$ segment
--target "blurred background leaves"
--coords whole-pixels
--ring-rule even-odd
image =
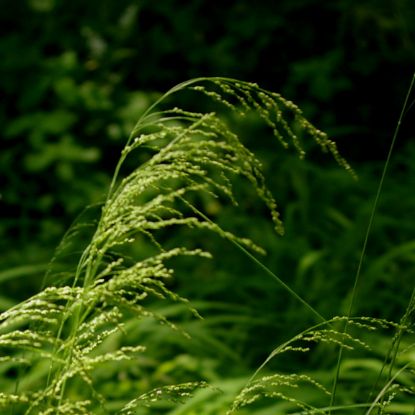
[[[261,209],[247,196],[241,215],[220,204],[210,207],[220,225],[235,229],[261,243],[269,253],[264,262],[326,316],[344,313],[382,164],[415,63],[415,6],[412,0],[376,0],[323,2],[316,0],[285,0],[253,3],[246,0],[220,2],[164,0],[118,1],[3,0],[0,18],[0,132],[0,286],[2,310],[34,292],[41,284],[44,268],[66,228],[84,207],[103,200],[116,160],[137,118],[160,93],[188,78],[200,76],[227,76],[252,81],[280,93],[300,106],[313,123],[333,137],[360,177],[358,182],[310,149],[310,159],[302,163],[294,156],[276,151],[267,131],[254,120],[239,128],[248,146],[261,155],[267,178],[281,206],[287,236],[277,238]],[[227,371],[239,376],[247,367],[255,368],[280,339],[289,337],[311,322],[306,312],[224,240],[202,242],[216,254],[217,262],[184,267],[176,282],[178,292],[197,301],[208,302],[209,332],[219,348],[238,351],[238,371],[211,355],[202,365],[200,372]],[[414,122],[413,109],[406,117],[371,237],[356,312],[394,319],[403,313],[414,284],[415,266],[415,166]],[[244,303],[246,318],[234,319],[234,312],[215,311],[215,302],[236,307]],[[192,369],[194,363],[185,353],[179,365]],[[183,106],[204,105],[184,97]],[[190,237],[179,233],[170,238]],[[219,324],[216,315],[226,321]]]

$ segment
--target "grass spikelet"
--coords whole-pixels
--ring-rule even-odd
[[[71,401],[69,402],[65,402],[58,406],[54,408],[49,408],[43,411],[39,412],[39,415],[60,415],[58,414],[65,415],[90,415],[90,409],[89,409],[91,402],[89,401]]]
[[[209,387],[209,385],[205,382],[190,382],[176,385],[171,385],[157,388],[146,393],[131,401],[122,408],[120,415],[135,415],[137,407],[143,406],[148,407],[159,401],[165,401],[175,403],[182,403],[191,397],[196,390]]]
[[[288,402],[294,406],[305,411],[317,409],[288,394],[290,389],[296,389],[300,388],[302,383],[307,383],[325,394],[330,395],[330,394],[325,387],[307,375],[302,374],[275,374],[273,375],[265,376],[249,383],[241,392],[235,400],[231,408],[226,414],[231,415],[241,408],[250,405],[264,397]],[[324,413],[322,410],[320,413]]]

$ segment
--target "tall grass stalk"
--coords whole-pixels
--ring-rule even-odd
[[[414,87],[415,79],[415,73],[414,73],[407,91],[392,138],[379,182],[373,203],[360,255],[352,289],[350,301],[347,312],[347,319],[342,332],[347,333],[349,325],[349,319],[352,315],[353,309],[360,280],[362,268],[364,261],[369,240],[382,191],[395,146],[404,117],[412,104],[408,104]],[[339,349],[335,375],[332,388],[330,407],[335,404],[337,388],[341,369],[341,364],[343,356],[344,348],[341,344]],[[395,356],[393,360],[397,357]]]

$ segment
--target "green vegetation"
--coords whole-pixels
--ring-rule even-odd
[[[105,202],[101,206],[87,209],[82,216],[90,218],[89,222],[79,219],[67,232],[49,266],[40,292],[0,314],[0,342],[4,389],[0,396],[0,406],[10,413],[32,414],[147,413],[146,408],[155,413],[177,413],[176,404],[191,398],[188,413],[244,413],[247,406],[250,414],[266,411],[321,413],[362,408],[383,413],[396,403],[408,411],[408,396],[413,394],[412,360],[407,354],[412,350],[412,316],[415,309],[414,290],[400,322],[372,316],[352,318],[351,314],[360,275],[359,265],[347,315],[327,320],[305,300],[255,257],[264,250],[248,238],[237,235],[208,217],[210,206],[218,201],[238,206],[248,184],[269,211],[277,233],[284,232],[276,202],[265,182],[260,162],[223,120],[213,112],[194,112],[175,107],[171,109],[160,108],[172,95],[184,90],[200,93],[226,107],[233,114],[245,117],[254,111],[269,128],[283,149],[294,148],[301,160],[306,155],[302,141],[310,137],[326,152],[330,152],[341,167],[350,172],[350,166],[338,153],[335,143],[305,119],[297,106],[276,94],[249,83],[225,78],[201,78],[185,82],[171,89],[144,112],[135,126],[117,164]],[[185,311],[190,311],[194,319],[200,317],[198,309],[169,285],[176,268],[182,272],[181,259],[186,258],[184,272],[197,279],[197,268],[212,255],[201,243],[211,232],[234,245],[279,285],[292,300],[318,323],[278,345],[251,376],[241,383],[233,381],[235,389],[226,394],[228,400],[212,410],[206,407],[221,391],[221,378],[209,397],[195,401],[190,397],[209,387],[212,380],[196,371],[187,382],[168,384],[162,379],[143,386],[140,372],[147,366],[142,360],[150,346],[140,334],[151,321],[153,335],[162,330],[153,324],[163,325],[188,341],[201,335],[219,351],[224,348],[209,332],[192,333],[182,321]],[[318,368],[291,373],[288,367],[274,371],[268,368],[270,361],[279,360],[281,354],[315,353],[315,346],[333,351],[340,347],[337,366],[332,362],[322,374]],[[360,372],[354,379],[354,393],[340,392],[344,350],[354,351]],[[173,315],[154,306],[153,298],[182,305]],[[384,350],[375,350],[380,331],[391,342]],[[83,250],[79,250],[85,233],[92,235]],[[170,376],[176,381],[183,380],[175,372],[181,368],[180,362]],[[138,167],[131,169],[127,159],[140,160]],[[218,317],[232,322],[235,318],[219,313]],[[243,185],[241,190],[235,186],[235,177]],[[182,228],[193,236],[183,237]],[[166,365],[160,356],[157,366]],[[216,305],[208,301],[204,306],[208,308]],[[168,238],[173,231],[181,236]],[[376,362],[375,367],[365,366],[370,362]],[[366,252],[366,239],[361,258]],[[71,270],[68,256],[74,265]],[[367,235],[371,229],[373,212]]]
[[[200,1],[159,0],[84,1],[26,0],[10,2],[0,15],[3,34],[0,40],[1,139],[0,165],[0,414],[73,414],[263,415],[305,413],[414,414],[414,346],[415,196],[415,156],[412,90],[394,138],[393,133],[415,64],[415,9],[411,0],[374,0],[328,2],[283,0],[267,4],[232,0],[223,5]],[[184,79],[192,79],[161,95]],[[385,165],[392,138],[394,147]]]

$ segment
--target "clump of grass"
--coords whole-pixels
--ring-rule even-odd
[[[121,154],[107,196],[90,240],[80,255],[75,271],[48,273],[43,291],[0,314],[0,366],[16,375],[16,382],[10,382],[0,394],[0,408],[7,414],[72,414],[107,413],[134,414],[139,407],[163,400],[182,401],[206,383],[194,382],[161,387],[133,396],[126,394],[115,410],[99,386],[99,369],[111,364],[113,369],[123,362],[137,362],[146,351],[146,344],[111,346],[113,335],[123,333],[125,322],[134,318],[139,325],[141,319],[150,318],[175,330],[181,330],[175,323],[147,306],[152,298],[182,303],[198,318],[198,313],[187,300],[176,293],[169,283],[174,275],[173,260],[178,257],[211,258],[210,253],[200,249],[190,249],[184,244],[166,248],[158,238],[159,233],[182,227],[214,233],[233,242],[313,313],[320,323],[274,350],[237,397],[229,413],[233,413],[264,396],[290,401],[304,411],[316,409],[280,388],[298,388],[301,383],[308,383],[323,393],[328,393],[325,386],[307,374],[273,374],[257,378],[258,374],[271,359],[286,351],[308,351],[307,343],[328,343],[350,348],[367,345],[363,340],[335,328],[340,319],[327,321],[255,257],[264,251],[254,241],[220,228],[198,204],[198,197],[202,194],[209,198],[225,198],[237,208],[238,201],[232,187],[236,177],[244,178],[267,208],[276,231],[283,235],[283,225],[276,201],[267,186],[259,161],[231,129],[215,112],[199,113],[179,108],[164,108],[172,95],[184,90],[202,94],[242,116],[253,111],[270,127],[271,134],[284,149],[293,148],[301,159],[306,155],[298,131],[315,141],[322,150],[331,154],[341,166],[351,172],[350,166],[338,153],[335,143],[305,119],[298,107],[278,94],[264,90],[255,84],[224,78],[198,78],[183,83],[173,88],[157,100],[139,119]],[[153,248],[153,254],[135,257],[127,255],[140,237],[146,239]],[[377,325],[393,325],[376,319],[354,321],[354,325],[370,331]],[[146,160],[128,171],[128,167],[144,147],[150,154]],[[61,246],[62,252],[83,225],[78,224],[67,233]],[[407,330],[403,323],[398,330]]]
[[[164,95],[142,115],[123,150],[94,234],[81,255],[76,269],[73,274],[54,280],[50,274],[47,280],[53,283],[38,294],[0,315],[0,346],[5,356],[1,360],[19,371],[19,380],[14,390],[2,394],[0,404],[3,408],[12,407],[22,413],[87,413],[91,407],[105,407],[105,397],[98,393],[94,385],[94,370],[105,363],[132,360],[145,351],[145,345],[130,346],[100,354],[100,347],[114,333],[120,330],[127,316],[134,315],[137,319],[150,316],[165,324],[176,327],[160,315],[156,315],[143,305],[148,297],[168,298],[173,301],[188,302],[170,290],[166,283],[174,273],[167,263],[176,256],[210,257],[209,253],[197,249],[189,250],[184,245],[166,250],[157,240],[157,231],[179,226],[209,230],[233,241],[251,251],[261,252],[261,248],[251,241],[221,229],[204,215],[192,202],[194,195],[202,193],[214,198],[220,196],[237,205],[232,189],[232,181],[237,176],[242,176],[249,182],[269,210],[276,229],[280,234],[284,231],[275,200],[266,186],[259,161],[215,113],[197,113],[177,108],[160,110],[160,106],[171,94],[190,88],[213,98],[236,112],[255,110],[271,128],[275,137],[285,147],[293,146],[301,157],[305,155],[293,128],[285,119],[291,119],[314,139],[325,151],[329,151],[344,167],[350,168],[338,154],[335,144],[306,120],[297,107],[277,94],[266,91],[254,84],[219,78],[204,78],[189,81],[175,87]],[[156,247],[157,254],[137,261],[124,257],[118,253],[133,243],[140,236],[144,236]],[[119,177],[125,160],[133,157],[141,147],[151,148],[153,155],[123,178]],[[24,380],[33,372],[40,374],[34,383],[27,387]],[[127,413],[133,402],[140,402],[136,399],[125,405]],[[77,396],[73,402],[70,397],[76,390]],[[65,239],[71,238],[72,230]]]
[[[267,365],[274,359],[282,358],[285,353],[308,353],[315,344],[323,345],[339,346],[344,350],[359,352],[367,357],[368,353],[374,353],[370,333],[377,333],[383,330],[389,332],[397,331],[402,336],[406,334],[414,334],[410,326],[400,324],[390,321],[368,317],[345,317],[336,317],[307,329],[282,344],[272,351],[268,357],[260,366],[242,389],[234,401],[228,415],[238,413],[239,409],[252,404],[264,398],[275,398],[286,403],[290,413],[296,409],[305,414],[324,413],[334,410],[352,410],[358,408],[381,409],[386,410],[396,396],[400,394],[413,394],[413,391],[396,381],[399,375],[409,368],[409,364],[404,365],[396,372],[394,376],[387,380],[387,386],[381,391],[385,399],[381,399],[380,395],[371,403],[365,400],[368,397],[359,397],[359,401],[352,404],[343,404],[336,407],[331,403],[326,407],[320,407],[302,400],[299,391],[305,383],[312,387],[313,399],[310,401],[320,403],[325,401],[324,397],[331,399],[332,394],[329,390],[329,384],[324,385],[312,375],[305,373],[286,373],[268,374],[264,376],[259,376],[260,372],[265,370]],[[341,325],[347,322],[349,331],[342,330]]]

